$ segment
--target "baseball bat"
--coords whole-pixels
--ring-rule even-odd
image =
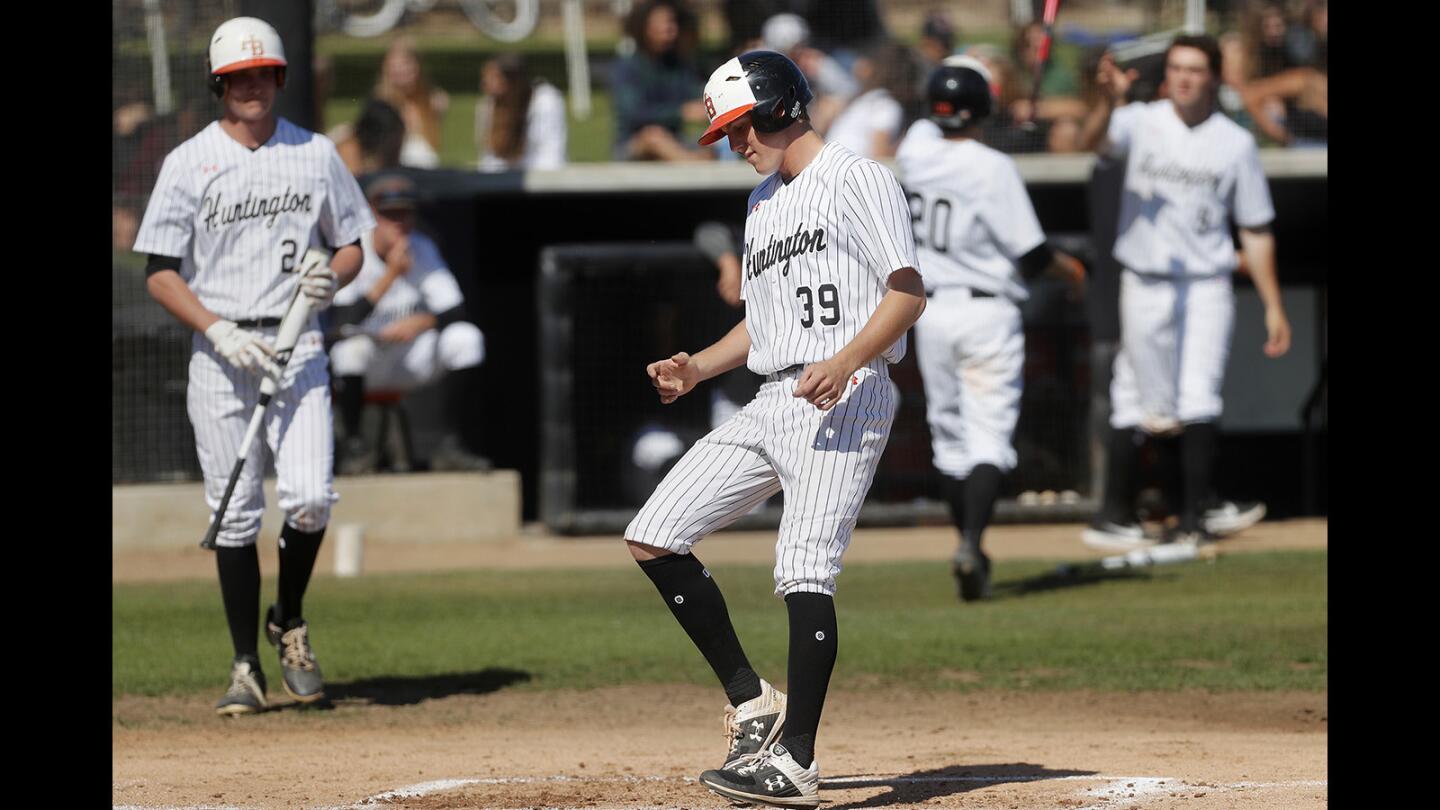
[[[265,413],[271,400],[278,389],[278,382],[267,374],[261,382],[259,399],[241,442],[239,452],[220,503],[212,518],[210,525],[200,544],[201,549],[213,550],[217,547],[215,541],[235,488],[246,462],[249,451],[263,423]],[[303,294],[297,284],[295,295],[279,327],[275,344],[276,364],[283,373],[301,333],[308,322],[311,311],[311,298]],[[306,257],[317,250],[311,248]]]
[[[1038,102],[1043,74],[1048,63],[1053,39],[1053,27],[1058,11],[1060,0],[1046,0],[1043,12],[1043,36],[1032,79],[1032,90],[1030,98],[1030,119],[1023,125],[1025,129],[1032,130],[1037,126],[1038,110]]]
[[[1086,564],[1066,564],[1057,567],[1056,573],[1065,576],[1072,576],[1086,570],[1095,571],[1112,571],[1141,568],[1192,561],[1197,559],[1212,560],[1218,555],[1213,546],[1200,547],[1189,543],[1173,543],[1132,550],[1124,554],[1111,556]]]

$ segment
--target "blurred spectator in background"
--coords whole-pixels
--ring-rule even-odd
[[[812,124],[818,132],[825,133],[838,114],[860,90],[860,85],[846,67],[826,53],[809,45],[810,27],[802,17],[791,13],[782,13],[765,20],[760,41],[755,47],[782,53],[792,60],[806,76],[814,96],[807,109]]]
[[[1088,107],[1079,97],[1080,83],[1075,73],[1057,59],[1055,43],[1052,38],[1050,55],[1040,74],[1040,91],[1033,110],[1031,102],[1044,39],[1044,27],[1039,21],[1033,21],[1016,29],[1012,41],[1011,57],[1015,65],[1015,80],[1019,96],[1010,103],[1010,111],[1015,120],[1027,128],[1031,122],[1045,127],[1047,150],[1053,152],[1079,151],[1076,140],[1081,120],[1085,117]]]
[[[708,120],[701,100],[703,80],[690,61],[698,36],[698,18],[683,0],[642,0],[626,21],[625,30],[635,43],[635,52],[616,61],[612,76],[612,94],[616,127],[616,138],[613,151],[616,160],[696,161],[713,159],[711,150],[693,148],[684,141],[682,130],[686,122],[704,122]]]
[[[381,174],[367,183],[366,195],[376,216],[376,227],[361,238],[365,261],[354,281],[337,293],[329,315],[330,358],[343,437],[337,448],[338,470],[343,474],[363,474],[375,471],[375,451],[360,429],[366,389],[406,392],[442,381],[446,387],[445,436],[429,460],[431,470],[487,470],[491,463],[465,449],[460,434],[463,417],[476,413],[473,380],[484,358],[484,338],[479,328],[469,321],[460,287],[432,239],[415,230],[418,193],[412,181],[398,174]]]
[[[1272,142],[1283,145],[1310,146],[1326,144],[1328,129],[1328,8],[1325,0],[1307,2],[1301,23],[1290,23],[1281,4],[1269,1],[1249,3],[1242,14],[1240,29],[1221,38],[1225,87],[1220,98],[1228,113]]]
[[[399,112],[392,105],[376,98],[370,98],[366,102],[354,124],[342,124],[327,134],[336,143],[338,152],[349,170],[357,177],[400,166],[406,135],[405,124]]]
[[[923,86],[932,71],[947,57],[953,54],[958,40],[958,34],[949,17],[944,11],[932,11],[923,21],[916,48],[920,59],[921,74],[920,81]]]
[[[181,142],[199,131],[205,123],[203,104],[192,98],[181,102],[179,109],[164,115],[156,115],[149,103],[136,95],[117,97],[112,117],[112,248],[128,252],[133,245],[146,201],[159,175],[159,171],[168,152]]]
[[[737,54],[760,47],[761,29],[764,22],[779,13],[786,12],[791,4],[790,0],[723,0],[723,12],[729,32],[728,46],[731,53]]]
[[[914,74],[915,64],[906,48],[896,43],[885,43],[871,49],[854,63],[853,73],[861,90],[836,117],[825,134],[825,141],[838,143],[860,156],[871,159],[894,157],[902,129],[914,116],[916,80]]]
[[[994,82],[992,89],[996,102],[993,113],[981,123],[982,142],[1006,154],[1037,153],[1049,151],[1049,122],[1021,121],[1015,114],[1017,108],[1028,110],[1029,104],[1018,76],[1018,70],[1013,60],[998,47],[987,44],[977,44],[966,49],[965,54],[976,58],[988,69]]]
[[[481,171],[559,169],[566,163],[567,127],[564,96],[557,88],[542,79],[532,79],[520,54],[511,52],[486,61],[481,71],[482,100],[476,106],[475,136]]]
[[[399,111],[406,128],[406,136],[401,153],[401,165],[419,168],[436,168],[440,165],[439,152],[441,145],[441,120],[449,104],[448,94],[438,89],[432,90],[423,75],[418,55],[410,38],[402,36],[395,39],[385,54],[374,95]]]

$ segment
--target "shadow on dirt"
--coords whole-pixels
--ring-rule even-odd
[[[842,789],[868,787],[889,787],[889,791],[858,802],[828,805],[826,810],[839,810],[917,804],[936,798],[959,794],[999,784],[1041,781],[1066,777],[1095,775],[1096,771],[1084,770],[1053,770],[1033,763],[1008,763],[985,765],[958,765],[920,771],[900,776],[839,776],[822,778],[822,788]]]
[[[388,676],[345,682],[327,683],[325,687],[326,699],[312,704],[280,704],[273,708],[283,710],[318,710],[333,709],[338,702],[353,705],[377,705],[390,706],[413,705],[426,700],[445,698],[455,695],[492,693],[511,685],[531,680],[533,676],[528,672],[504,668],[487,668],[479,671],[415,677]]]

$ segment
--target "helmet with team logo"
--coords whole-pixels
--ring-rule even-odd
[[[709,126],[698,142],[708,146],[724,137],[724,126],[745,114],[750,113],[752,126],[759,132],[776,132],[801,119],[813,97],[807,80],[798,67],[788,57],[773,51],[757,50],[744,53],[728,61],[714,71],[706,84],[704,95],[705,108],[710,119]]]
[[[994,83],[989,70],[979,60],[969,56],[952,56],[945,59],[931,74],[927,82],[927,116],[944,129],[956,130],[978,123],[991,114],[993,105]]]
[[[253,17],[237,17],[222,23],[216,30],[210,41],[207,60],[211,90],[218,97],[223,97],[225,90],[225,74],[251,68],[270,66],[276,67],[277,86],[283,87],[284,83],[286,62],[283,45],[277,30],[264,21]]]

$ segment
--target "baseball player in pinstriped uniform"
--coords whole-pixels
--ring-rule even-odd
[[[664,404],[690,392],[699,383],[743,364],[766,379],[753,401],[694,445],[677,463],[624,532],[632,554],[714,670],[730,700],[725,717],[732,744],[722,768],[702,773],[701,784],[733,801],[812,807],[819,803],[815,737],[836,653],[835,577],[894,420],[897,396],[886,369],[906,352],[905,334],[926,305],[902,189],[888,169],[819,138],[806,119],[811,90],[796,65],[778,52],[751,51],[725,63],[711,75],[704,94],[710,121],[702,146],[728,136],[730,147],[767,178],[749,196],[741,290],[746,317],[723,338],[694,356],[681,352],[646,368]],[[775,583],[789,614],[788,698],[756,675],[740,645],[717,585],[691,551],[695,544],[781,490],[786,498],[776,549]]]
[[[989,594],[990,562],[981,545],[1004,474],[1015,467],[1017,457],[1011,442],[1020,408],[1025,351],[1020,304],[1030,296],[1024,282],[1046,271],[1071,281],[1078,291],[1085,275],[1077,260],[1048,246],[1014,160],[977,140],[980,125],[992,110],[992,79],[986,66],[971,57],[959,56],[946,59],[927,80],[928,118],[914,123],[899,146],[897,161],[909,197],[917,252],[924,268],[929,307],[916,327],[916,350],[925,388],[935,467],[942,473],[942,488],[961,540],[952,565],[962,600],[980,600]]]
[[[1221,65],[1216,41],[1207,36],[1180,36],[1165,51],[1166,99],[1109,110],[1123,99],[1130,80],[1109,55],[1102,59],[1098,80],[1110,91],[1100,112],[1110,112],[1101,150],[1127,159],[1115,257],[1125,267],[1121,281],[1121,343],[1111,387],[1112,413],[1103,509],[1083,538],[1089,545],[1128,549],[1150,542],[1134,513],[1140,432],[1154,436],[1179,435],[1183,478],[1179,524],[1164,540],[1201,544],[1211,539],[1201,518],[1211,490],[1217,420],[1222,412],[1221,389],[1233,326],[1234,302],[1231,275],[1238,265],[1229,220],[1238,225],[1241,251],[1265,308],[1266,356],[1279,357],[1289,349],[1290,331],[1276,275],[1274,238],[1269,228],[1275,213],[1253,136],[1219,112],[1216,101]]]
[[[329,140],[276,116],[271,110],[287,64],[278,32],[259,19],[240,16],[218,27],[208,48],[212,88],[223,103],[223,116],[167,155],[133,249],[149,255],[147,289],[175,318],[194,330],[186,401],[211,510],[218,507],[250,416],[257,404],[262,375],[279,375],[272,346],[280,322],[295,294],[308,295],[319,310],[358,272],[361,262],[360,235],[375,224],[359,189]],[[267,612],[266,635],[279,651],[285,691],[301,702],[323,698],[323,684],[302,616],[302,601],[336,494],[332,490],[333,435],[328,374],[317,320],[313,315],[285,367],[261,434],[273,457],[285,524],[281,530],[278,600]],[[250,713],[266,707],[265,681],[257,655],[260,579],[256,542],[264,506],[265,453],[250,454],[216,538],[217,571],[235,655],[230,686],[215,708],[222,716]],[[335,249],[330,265],[301,262],[312,245]]]

